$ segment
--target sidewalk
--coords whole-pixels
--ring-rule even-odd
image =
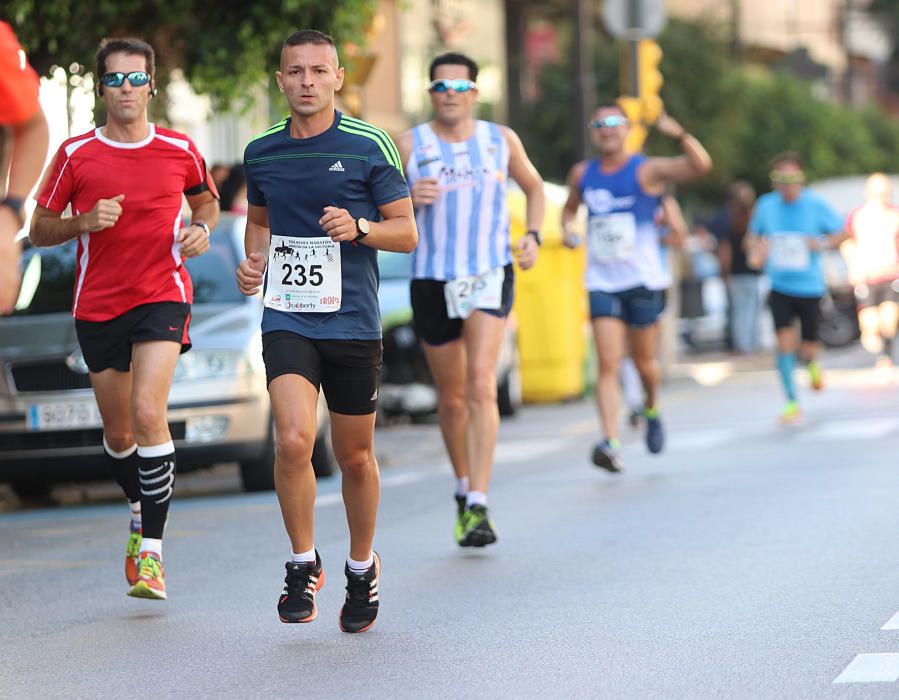
[[[726,352],[717,352],[685,354],[678,358],[664,373],[663,384],[668,385],[675,385],[686,382],[702,386],[713,386],[737,374],[760,372],[773,372],[775,368],[774,351],[764,350],[749,356]],[[857,342],[846,347],[837,349],[825,348],[820,357],[820,361],[825,370],[869,370],[873,364],[873,357],[862,348]]]

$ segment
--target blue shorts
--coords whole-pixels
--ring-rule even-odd
[[[622,320],[627,326],[637,328],[646,328],[656,323],[664,308],[665,302],[665,295],[663,290],[651,290],[643,286],[618,292],[589,291],[589,301],[591,318],[610,317]]]

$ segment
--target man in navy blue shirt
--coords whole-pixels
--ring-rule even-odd
[[[378,300],[377,249],[410,253],[418,238],[411,201],[396,146],[385,131],[336,111],[333,98],[345,79],[332,38],[319,32],[305,29],[287,38],[276,79],[290,106],[290,116],[250,141],[244,156],[248,204],[245,248],[247,257],[236,271],[241,292],[250,296],[264,288],[263,353],[275,423],[276,446],[275,484],[292,549],[278,611],[282,622],[310,622],[318,615],[314,597],[324,580],[321,560],[314,546],[313,519],[316,486],[311,457],[315,438],[318,389],[322,387],[330,409],[333,446],[343,477],[343,491],[351,542],[346,565],[347,597],[340,615],[340,628],[347,633],[369,630],[377,616],[380,560],[372,548],[379,495],[379,472],[372,445],[382,352]]]

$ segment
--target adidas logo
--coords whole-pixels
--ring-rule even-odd
[[[334,172],[344,172],[345,170],[340,160],[339,160],[329,167],[329,171]]]
[[[374,401],[378,399],[378,389],[376,388],[373,394],[370,399],[370,401]]]

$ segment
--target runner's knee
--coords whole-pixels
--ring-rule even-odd
[[[486,403],[495,402],[497,393],[496,380],[495,376],[493,372],[478,373],[469,379],[468,384],[468,400],[472,403]]]
[[[139,433],[146,433],[155,431],[166,427],[166,409],[165,405],[147,398],[138,397],[134,399],[133,408],[134,430]]]
[[[342,473],[345,478],[360,479],[368,478],[373,474],[377,474],[377,464],[373,450],[369,448],[349,450],[345,452],[335,454]]]
[[[311,459],[314,443],[314,435],[311,431],[297,428],[276,429],[275,447],[277,460],[279,464],[279,468],[286,469],[303,468]]]
[[[450,391],[441,392],[438,401],[438,412],[440,416],[450,418],[459,418],[464,416],[467,412],[467,404],[464,392],[454,389]]]

